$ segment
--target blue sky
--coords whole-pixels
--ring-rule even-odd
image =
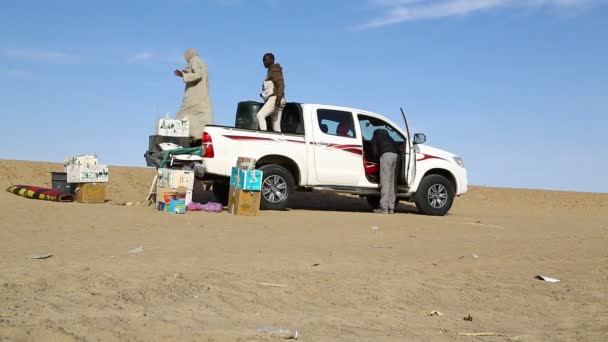
[[[267,51],[274,52],[285,71],[287,100],[349,106],[379,112],[400,123],[399,106],[405,107],[414,130],[427,133],[428,144],[464,156],[472,184],[479,185],[607,192],[608,144],[605,137],[608,126],[608,7],[603,0],[410,0],[292,1],[288,0],[58,1],[4,1],[0,13],[0,113],[5,128],[0,136],[0,158],[57,161],[74,154],[97,153],[102,163],[143,166],[148,134],[152,134],[158,113],[176,113],[184,87],[171,71],[184,65],[182,54],[185,48],[195,47],[209,65],[211,91],[217,124],[233,124],[237,101],[256,99],[264,72],[260,57]]]

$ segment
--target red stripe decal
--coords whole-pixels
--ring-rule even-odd
[[[416,160],[418,161],[422,161],[430,159],[437,159],[446,160],[443,158],[431,155],[425,154],[423,154],[423,157],[419,159]]]
[[[363,151],[359,149],[351,148],[345,148],[347,149],[343,149],[341,150],[345,151],[355,154],[359,155],[363,155]]]
[[[251,140],[268,141],[272,141],[273,139],[261,137],[242,136],[230,135],[223,135],[226,137],[235,140]]]

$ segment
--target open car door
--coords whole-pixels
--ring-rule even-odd
[[[407,137],[406,138],[405,151],[405,155],[402,161],[402,170],[405,170],[401,174],[401,182],[411,188],[413,182],[415,178],[416,170],[416,152],[415,152],[411,134],[406,116],[404,110],[400,108],[401,112],[405,125]]]

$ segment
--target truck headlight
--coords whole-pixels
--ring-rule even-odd
[[[462,158],[458,157],[453,157],[454,160],[457,165],[459,165],[459,166],[464,168],[464,162]]]

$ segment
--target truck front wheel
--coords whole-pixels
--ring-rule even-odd
[[[455,192],[453,185],[443,176],[434,174],[423,178],[416,193],[416,206],[423,215],[441,216],[445,215],[450,209],[453,203]]]
[[[279,165],[272,164],[270,165],[265,165],[259,168],[263,173],[263,176],[261,194],[261,209],[268,210],[282,210],[286,208],[295,190],[295,182],[293,177],[287,169]]]

